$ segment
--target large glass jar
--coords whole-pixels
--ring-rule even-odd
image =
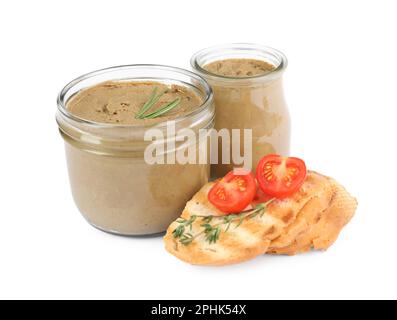
[[[163,232],[181,213],[187,201],[209,180],[209,163],[193,164],[148,164],[144,158],[144,153],[150,142],[144,140],[146,131],[154,128],[164,133],[164,139],[174,143],[176,147],[166,149],[165,156],[190,146],[179,139],[178,134],[182,129],[190,129],[198,135],[200,129],[212,129],[214,124],[214,111],[212,90],[203,78],[185,70],[171,67],[151,65],[131,65],[100,70],[83,76],[69,83],[61,92],[58,98],[57,120],[61,134],[65,141],[66,155],[72,192],[76,204],[82,214],[93,226],[108,232],[125,235],[143,235]],[[198,93],[202,98],[203,104],[186,115],[173,119],[176,133],[170,133],[165,122],[154,125],[130,125],[99,123],[78,118],[67,109],[67,101],[82,90],[106,81],[140,81],[141,79],[188,87]],[[198,150],[202,147],[198,139],[195,146]]]
[[[208,48],[200,51],[192,57],[191,64],[194,70],[208,81],[214,92],[214,98],[216,110],[216,121],[215,126],[216,130],[226,129],[230,131],[234,129],[252,129],[252,167],[254,171],[258,162],[264,155],[275,153],[288,156],[290,148],[290,118],[283,91],[282,76],[287,64],[286,57],[279,51],[268,47],[251,44],[231,44]],[[264,61],[274,66],[272,71],[262,75],[239,77],[222,76],[205,70],[205,66],[213,62],[230,59],[251,59]],[[232,161],[230,164],[223,164],[221,159],[222,151],[229,153],[229,157],[233,160],[232,154],[232,145],[224,147],[229,150],[222,150],[222,143],[219,138],[218,152],[219,156],[218,163],[212,166],[212,176],[216,178],[224,176],[227,172],[240,165]],[[236,143],[242,155],[244,151],[243,144]]]

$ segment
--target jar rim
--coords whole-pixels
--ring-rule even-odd
[[[193,69],[203,76],[210,79],[227,82],[245,81],[256,80],[270,80],[279,77],[287,67],[288,61],[284,53],[272,47],[250,43],[232,43],[213,46],[202,49],[194,54],[191,58],[190,62]],[[221,53],[227,51],[245,53],[260,53],[269,55],[278,60],[278,64],[274,67],[277,67],[269,73],[256,75],[243,77],[225,76],[211,72],[203,68],[203,64],[201,64],[199,60],[204,57],[214,53]]]
[[[180,122],[190,118],[206,110],[213,100],[213,92],[207,81],[201,76],[193,72],[181,68],[157,64],[132,64],[130,65],[123,65],[105,68],[87,73],[71,81],[62,89],[57,98],[57,109],[63,116],[78,123],[86,125],[90,127],[99,129],[102,128],[134,128],[138,129],[159,128],[166,127],[167,121],[154,124],[120,124],[99,122],[82,118],[70,112],[66,106],[69,99],[66,98],[67,93],[77,85],[83,81],[104,74],[125,69],[126,70],[130,69],[133,70],[149,68],[177,73],[196,79],[203,86],[205,95],[202,104],[190,112],[188,113],[168,121]],[[168,78],[170,80],[174,80],[176,79]],[[133,76],[130,80],[134,80]]]

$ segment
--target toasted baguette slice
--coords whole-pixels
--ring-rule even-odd
[[[344,226],[349,222],[354,215],[357,207],[357,201],[339,184],[333,180],[329,180],[332,181],[333,195],[331,200],[329,206],[319,219],[314,219],[309,215],[304,212],[299,216],[298,220],[304,220],[304,224],[307,226],[304,231],[297,234],[289,234],[291,229],[287,229],[283,235],[278,239],[271,243],[268,253],[275,254],[282,254],[293,255],[309,251],[312,249],[319,250],[326,250],[335,242]]]
[[[296,236],[307,230],[308,224],[298,217],[304,216],[310,216],[312,221],[319,221],[329,206],[333,196],[332,181],[328,178],[313,172],[309,172],[306,180],[300,190],[291,197],[283,200],[276,200],[269,205],[264,215],[244,221],[240,226],[236,228],[237,222],[232,225],[226,233],[224,226],[218,240],[215,244],[209,244],[203,236],[196,238],[190,245],[183,245],[173,236],[173,232],[180,224],[176,221],[170,225],[164,238],[166,250],[178,258],[188,263],[200,265],[226,265],[245,261],[267,252],[272,242],[273,248],[277,246],[284,247],[292,242]],[[180,218],[189,219],[192,215],[201,216],[221,216],[224,214],[216,209],[208,200],[208,192],[215,183],[207,183],[187,204]],[[199,217],[192,225],[191,234],[198,234],[202,229],[202,221]],[[284,234],[284,238],[279,243],[277,239]]]

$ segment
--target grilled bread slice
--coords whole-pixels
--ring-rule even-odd
[[[233,222],[229,229],[224,225],[220,226],[221,232],[216,243],[209,243],[204,235],[198,236],[188,245],[181,244],[180,239],[174,237],[174,231],[179,225],[178,221],[173,222],[168,229],[164,238],[166,250],[178,258],[189,263],[199,265],[226,265],[245,261],[267,252],[273,242],[273,250],[278,246],[282,248],[291,244],[295,237],[307,230],[308,223],[300,217],[310,217],[311,221],[320,221],[330,204],[333,194],[332,180],[314,172],[308,172],[307,178],[299,191],[289,198],[282,200],[276,200],[269,204],[264,214],[245,220],[239,227],[237,222]],[[207,183],[187,204],[180,218],[188,220],[193,216],[200,216],[191,225],[190,233],[196,235],[202,232],[203,217],[210,216],[224,216],[224,214],[215,208],[208,200],[208,194],[214,183]],[[283,235],[282,241],[276,242]]]
[[[309,251],[312,249],[319,250],[327,250],[336,240],[343,227],[349,222],[354,215],[357,207],[357,201],[339,184],[330,178],[332,185],[332,197],[328,207],[323,214],[316,219],[302,211],[299,220],[304,220],[303,224],[307,226],[304,231],[297,233],[291,233],[290,227],[286,229],[282,236],[271,243],[267,253],[293,255]]]

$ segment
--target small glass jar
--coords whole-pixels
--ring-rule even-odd
[[[175,142],[175,148],[167,149],[165,156],[178,150],[189,147],[186,143],[179,141],[178,132],[183,129],[190,129],[198,135],[200,129],[212,129],[214,124],[214,110],[212,90],[204,79],[194,73],[178,68],[154,65],[132,65],[111,68],[97,71],[83,76],[70,83],[59,93],[57,119],[60,132],[65,141],[66,155],[72,192],[76,204],[84,217],[94,226],[104,231],[124,235],[145,235],[163,232],[173,220],[179,217],[186,203],[209,179],[209,163],[193,164],[148,164],[144,158],[145,150],[151,142],[145,141],[145,132],[154,128],[163,132],[166,141]],[[161,82],[170,85],[174,84],[187,87],[201,95],[203,104],[188,114],[174,119],[175,131],[174,135],[167,131],[167,123],[158,123],[154,125],[125,125],[93,122],[75,116],[66,108],[69,99],[82,90],[107,81],[143,81]],[[198,139],[195,143],[198,150],[202,147]]]
[[[195,71],[208,81],[214,92],[214,100],[217,114],[215,126],[217,130],[226,129],[230,130],[235,129],[252,129],[252,167],[254,171],[260,159],[265,155],[275,153],[288,157],[290,149],[290,118],[288,108],[284,97],[282,81],[282,76],[287,64],[287,58],[279,51],[268,47],[251,44],[230,44],[203,49],[192,56],[191,65]],[[206,65],[213,62],[228,59],[248,59],[261,60],[271,64],[275,67],[271,72],[261,75],[242,77],[231,77],[214,74],[205,69]],[[219,156],[218,163],[212,166],[212,176],[216,178],[221,177],[238,165],[238,163],[222,164],[222,144],[219,139],[218,151]],[[242,156],[244,150],[243,143],[237,145]],[[232,160],[232,145],[228,149],[223,151],[230,154]]]

